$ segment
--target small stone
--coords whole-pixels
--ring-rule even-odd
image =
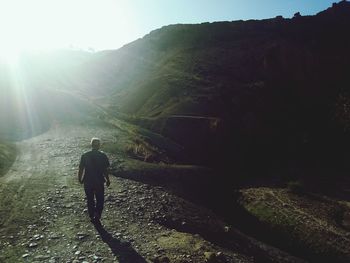
[[[38,244],[34,242],[30,243],[28,246],[30,247],[28,248],[33,248],[38,246]]]
[[[162,248],[158,248],[157,251],[159,254],[163,253],[165,250]]]
[[[226,262],[224,253],[220,251],[216,253],[216,258],[217,256],[218,261],[222,262]]]
[[[79,250],[75,252],[75,255],[80,255],[81,254],[81,250],[80,252]]]
[[[35,256],[34,260],[35,259],[36,260],[41,260],[39,261],[43,260],[46,260],[50,258],[50,256],[41,255]]]
[[[24,255],[23,253],[22,258],[26,258],[30,255],[27,253],[25,254]]]
[[[204,252],[205,262],[215,262],[216,258],[216,254],[213,252]]]

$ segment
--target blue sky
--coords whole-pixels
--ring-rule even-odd
[[[127,8],[131,8],[138,19],[135,20],[140,29],[141,35],[153,29],[158,28],[164,25],[180,23],[195,23],[219,21],[226,21],[256,19],[270,18],[279,15],[286,17],[292,17],[297,11],[304,15],[313,15],[331,6],[335,0],[132,0]]]
[[[141,37],[153,30],[169,24],[186,23],[195,23],[219,21],[227,21],[270,18],[279,15],[290,18],[294,13],[299,12],[303,15],[312,15],[331,6],[335,0],[29,0],[0,0],[0,30],[2,37],[0,44],[0,54],[15,54],[22,50],[62,48],[71,46],[84,49],[91,48],[96,50],[109,49],[115,49]]]
[[[312,15],[331,6],[335,0],[175,0],[132,0],[130,5],[132,5],[137,13],[140,14],[140,18],[147,24],[155,24],[159,25],[178,23],[194,23],[210,21],[234,20],[238,20],[270,18],[278,15],[282,15],[286,17],[291,17],[294,13],[299,12],[303,15]]]
[[[335,0],[130,0],[126,7],[131,9],[135,19],[132,23],[135,23],[138,30],[138,35],[141,36],[152,30],[166,25],[180,23],[195,23],[219,21],[227,21],[270,18],[279,15],[286,17],[292,17],[297,11],[304,15],[313,15],[331,6]]]

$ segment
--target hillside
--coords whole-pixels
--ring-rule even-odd
[[[350,53],[348,49],[350,38],[347,33],[350,22],[350,2],[343,1],[314,16],[301,16],[297,14],[291,20],[280,17],[263,20],[206,23],[190,25],[171,25],[158,29],[120,49],[91,53],[80,51],[63,51],[25,55],[20,60],[20,81],[11,82],[11,69],[2,66],[1,85],[8,88],[2,90],[1,98],[8,98],[1,104],[0,119],[7,124],[0,129],[2,137],[19,138],[37,134],[46,129],[55,119],[70,117],[67,112],[83,113],[88,106],[74,106],[87,103],[63,95],[61,91],[75,94],[103,107],[116,117],[135,123],[170,138],[185,147],[187,154],[180,162],[205,164],[221,166],[225,163],[234,164],[235,168],[248,174],[283,174],[288,177],[294,177],[300,174],[328,173],[336,168],[340,172],[349,170],[345,157],[350,155],[349,119],[348,112],[350,98],[348,70]],[[26,108],[17,108],[16,100],[23,101]],[[7,94],[12,90],[20,94]]]
[[[64,50],[31,54],[23,54],[16,63],[12,65],[0,60],[0,121],[2,124],[0,127],[0,137],[9,140],[18,140],[40,134],[45,131],[54,123],[60,120],[69,120],[78,119],[84,116],[92,115],[91,107],[85,102],[67,92],[72,90],[75,82],[71,78],[82,63],[87,60],[90,54],[85,52]]]
[[[288,176],[311,173],[327,173],[336,167],[340,171],[348,168],[343,156],[349,156],[349,119],[348,114],[350,78],[346,71],[349,67],[349,48],[350,38],[347,33],[350,23],[350,3],[343,1],[314,16],[301,16],[296,14],[292,19],[275,18],[259,21],[255,20],[167,26],[152,32],[144,37],[117,50],[99,52],[81,66],[79,76],[85,79],[78,88],[118,116],[143,125],[184,144],[192,153],[192,159],[204,152],[216,152],[197,159],[199,163],[222,163],[223,159],[245,171],[252,169],[251,173],[256,174],[256,166],[261,174],[284,174]],[[221,121],[221,129],[199,133],[202,126],[187,127],[186,119],[175,126],[167,120],[174,115],[187,116],[214,117]],[[187,139],[180,138],[177,134],[190,134]],[[170,134],[165,131],[178,129]],[[212,144],[218,145],[214,150]],[[326,164],[320,168],[319,163]],[[199,141],[192,145],[193,140]]]
[[[109,95],[109,105],[118,108],[123,112],[148,117],[168,116],[172,114],[183,115],[181,114],[232,118],[235,113],[247,111],[255,112],[257,107],[263,108],[273,101],[276,108],[277,98],[284,99],[280,93],[293,93],[316,105],[322,98],[316,98],[310,101],[314,92],[338,94],[340,87],[330,88],[328,83],[339,84],[348,79],[345,73],[349,54],[347,48],[350,39],[345,32],[349,24],[349,3],[342,2],[330,9],[310,17],[297,16],[292,19],[274,18],[276,19],[209,23],[194,25],[170,25],[154,31],[142,38],[115,51],[106,51],[98,53],[83,66],[82,73],[88,80],[86,86],[82,85],[88,93],[101,95],[105,93]],[[256,106],[258,100],[263,100]],[[245,104],[248,109],[244,109]]]
[[[14,145],[0,140],[0,177],[6,173],[14,161],[16,156],[16,149]]]

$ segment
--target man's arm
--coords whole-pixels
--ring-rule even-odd
[[[78,177],[79,184],[80,183],[82,184],[83,183],[84,165],[85,167],[84,162],[85,164],[84,159],[84,155],[82,155],[81,158],[79,166]]]
[[[106,186],[109,187],[110,185],[109,172],[109,168],[107,168],[104,173],[104,176],[106,180]]]
[[[82,185],[83,181],[83,175],[84,169],[80,168],[79,167],[78,175],[78,179],[79,183],[81,183]]]
[[[109,187],[110,185],[109,173],[110,171],[110,163],[108,158],[105,154],[105,162],[106,168],[104,174],[104,176],[106,180],[106,186]]]

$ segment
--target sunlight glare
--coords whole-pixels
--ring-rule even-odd
[[[116,48],[124,44],[129,35],[133,30],[132,26],[128,26],[127,19],[130,19],[129,8],[127,1],[120,1],[106,0],[102,1],[92,0],[33,0],[29,1],[23,0],[0,0],[0,30],[1,34],[0,51],[0,57],[13,62],[21,51],[40,50],[45,50],[61,48],[75,48],[86,49],[91,48],[99,50],[115,46]]]

